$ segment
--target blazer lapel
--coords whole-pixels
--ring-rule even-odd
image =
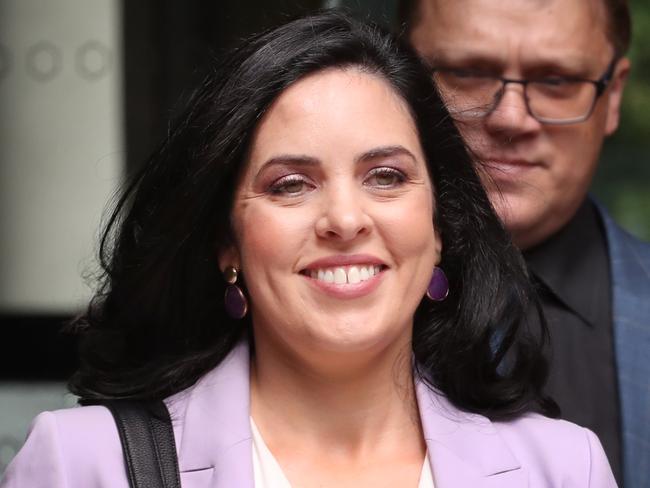
[[[650,349],[650,248],[620,229],[601,207],[601,213],[606,231],[609,250],[611,271],[614,339],[617,367],[621,409],[623,452],[624,485],[642,488],[650,488],[650,394],[650,361],[647,356]]]
[[[249,353],[247,343],[241,342],[219,366],[207,374],[192,387],[166,400],[174,426],[182,483],[184,488],[255,488],[252,461],[252,434],[250,430]],[[435,393],[418,379],[416,387],[418,405],[436,488],[525,488],[528,484],[525,472],[489,420],[484,417],[460,411],[452,405],[441,395]]]
[[[460,411],[441,395],[434,392],[421,380],[416,380],[416,392],[421,421],[436,488],[510,488],[520,488],[528,486],[527,476],[519,463],[489,420],[481,416]]]
[[[254,480],[252,460],[252,437],[249,420],[250,405],[249,380],[249,353],[247,343],[242,340],[218,367],[209,372],[192,387],[166,400],[174,425],[183,488],[254,488]]]

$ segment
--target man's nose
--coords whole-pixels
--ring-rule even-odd
[[[321,201],[321,214],[316,223],[316,232],[319,237],[344,242],[351,241],[359,236],[369,233],[372,227],[372,221],[366,209],[366,205],[362,190],[358,191],[345,187],[339,187],[326,192]]]
[[[514,83],[505,84],[493,110],[487,115],[485,120],[486,128],[491,131],[513,135],[534,131],[539,129],[541,125],[530,113],[528,108],[524,86]]]

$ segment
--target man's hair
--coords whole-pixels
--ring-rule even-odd
[[[631,18],[628,0],[602,0],[605,9],[606,29],[606,35],[613,46],[617,57],[622,56],[626,53],[630,46],[632,26]],[[407,32],[411,29],[416,18],[417,12],[420,2],[429,0],[399,0],[398,13],[399,29]]]

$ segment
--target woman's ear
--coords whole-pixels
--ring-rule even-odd
[[[440,263],[441,259],[442,245],[442,240],[439,231],[436,229],[434,229],[434,233],[435,245],[434,243],[436,254],[436,264]]]
[[[237,270],[241,269],[239,252],[234,245],[230,244],[223,248],[218,251],[218,257],[219,267],[222,273],[228,267],[233,267],[237,269]]]

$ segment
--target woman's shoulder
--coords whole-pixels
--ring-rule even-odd
[[[575,478],[576,485],[578,480],[590,480],[590,486],[615,487],[616,484],[600,441],[594,433],[588,429],[564,420],[550,418],[534,413],[528,413],[513,420],[493,422],[494,427],[523,466],[534,467],[533,471],[544,477],[547,483],[556,476],[562,476],[565,484],[566,477]]]
[[[527,481],[529,487],[583,487],[614,488],[616,484],[601,444],[596,436],[587,429],[563,420],[553,419],[534,413],[527,413],[506,421],[491,420],[482,415],[465,411],[452,404],[446,396],[421,381],[416,384],[416,391],[423,429],[428,447],[434,454],[433,463],[435,468],[435,453],[444,454],[447,465],[453,465],[456,459],[461,461],[455,470],[449,467],[439,468],[450,472],[452,481],[462,469],[458,466],[471,467],[481,475],[464,485],[457,482],[455,486],[480,486],[479,479],[497,480],[495,486],[520,486]],[[447,452],[453,453],[452,457],[447,456]]]
[[[69,488],[87,486],[90,481],[95,486],[128,487],[120,440],[116,425],[109,410],[100,406],[88,406],[43,412],[33,420],[25,443],[7,469],[0,485],[1,488],[15,488],[27,486],[37,488]]]
[[[56,442],[66,453],[87,456],[91,450],[93,455],[102,452],[108,453],[113,452],[121,453],[121,446],[116,424],[111,413],[105,406],[80,406],[71,408],[44,412],[40,413],[32,422],[28,439],[33,436],[39,436],[52,442]]]
[[[576,442],[586,441],[586,437],[593,434],[587,429],[571,422],[565,420],[552,418],[535,413],[527,413],[510,420],[500,421],[493,421],[494,426],[505,436],[518,443],[520,442],[524,443],[529,442],[537,444],[540,443],[554,443],[557,439],[572,440]]]
[[[49,411],[45,411],[36,416],[32,422],[32,429],[42,425],[52,428],[62,429],[72,435],[84,436],[97,433],[105,435],[109,432],[117,434],[117,432],[112,415],[106,407],[94,405],[96,406],[78,406],[57,410]]]

